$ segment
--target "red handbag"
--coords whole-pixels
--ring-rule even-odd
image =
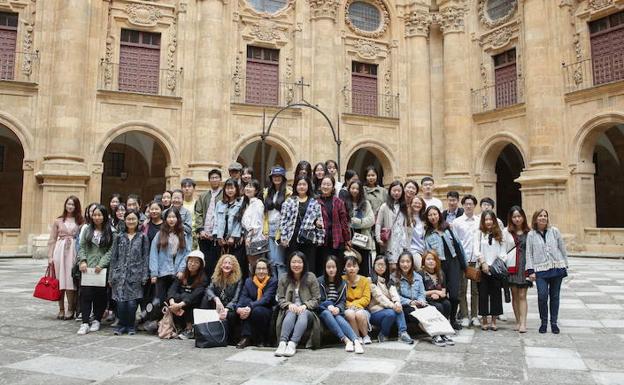
[[[47,268],[45,275],[41,277],[36,286],[33,295],[34,297],[46,300],[53,301],[57,301],[60,299],[61,295],[59,288],[59,282],[55,275],[54,265],[50,263]]]

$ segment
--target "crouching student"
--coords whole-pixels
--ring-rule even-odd
[[[432,250],[426,252],[422,259],[422,263],[423,269],[420,273],[423,279],[426,299],[428,304],[433,306],[448,319],[450,319],[450,314],[451,304],[447,296],[445,278],[441,268],[441,262],[436,252]],[[440,336],[446,345],[454,345],[454,341],[450,337],[443,335]]]
[[[273,308],[276,302],[275,299],[277,288],[277,279],[272,276],[269,261],[263,257],[257,260],[252,272],[252,276],[246,279],[241,292],[237,306],[236,312],[242,323],[241,338],[236,347],[242,349],[254,343],[258,346],[265,346],[270,344],[270,339],[269,331]]]
[[[193,310],[200,306],[208,281],[204,271],[205,262],[203,253],[198,250],[193,250],[187,256],[186,267],[182,274],[181,278],[177,278],[171,286],[167,294],[167,301],[169,308],[173,315],[175,324],[178,329],[183,329],[183,332],[178,335],[178,338],[183,339],[193,338]]]

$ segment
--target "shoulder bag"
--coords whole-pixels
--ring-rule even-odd
[[[61,293],[59,287],[59,282],[55,275],[54,263],[49,263],[44,276],[40,278],[38,282],[35,287],[33,295],[36,298],[42,299],[50,301],[57,301],[61,298]]]
[[[478,267],[466,266],[466,268],[464,272],[466,278],[472,281],[476,282],[480,282],[481,278],[481,269]],[[482,233],[479,239],[479,249],[481,252],[481,241]]]
[[[217,321],[207,322],[194,325],[195,347],[202,348],[223,347],[227,346],[228,336],[228,330],[226,322],[221,320]]]

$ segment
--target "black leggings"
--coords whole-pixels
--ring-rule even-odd
[[[82,314],[82,323],[89,323],[90,314],[93,311],[94,318],[99,322],[101,321],[103,314],[106,309],[107,301],[107,291],[106,287],[82,286],[80,289],[80,310]]]
[[[453,325],[456,319],[457,310],[459,303],[459,299],[460,279],[462,273],[460,263],[457,257],[453,258],[447,255],[447,259],[442,261],[442,269],[446,278],[447,292],[448,298],[450,302],[450,321]]]

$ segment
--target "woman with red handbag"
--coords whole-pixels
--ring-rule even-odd
[[[82,215],[80,202],[78,198],[74,196],[70,196],[65,200],[63,214],[54,220],[51,230],[50,237],[48,243],[48,263],[54,265],[54,271],[59,282],[59,288],[62,293],[58,302],[60,308],[56,319],[63,320],[68,320],[73,319],[75,311],[75,297],[77,288],[74,284],[74,282],[71,272],[77,254],[75,242],[76,236],[80,228],[84,221]],[[64,299],[65,295],[67,296],[68,307],[68,311],[66,314]]]

